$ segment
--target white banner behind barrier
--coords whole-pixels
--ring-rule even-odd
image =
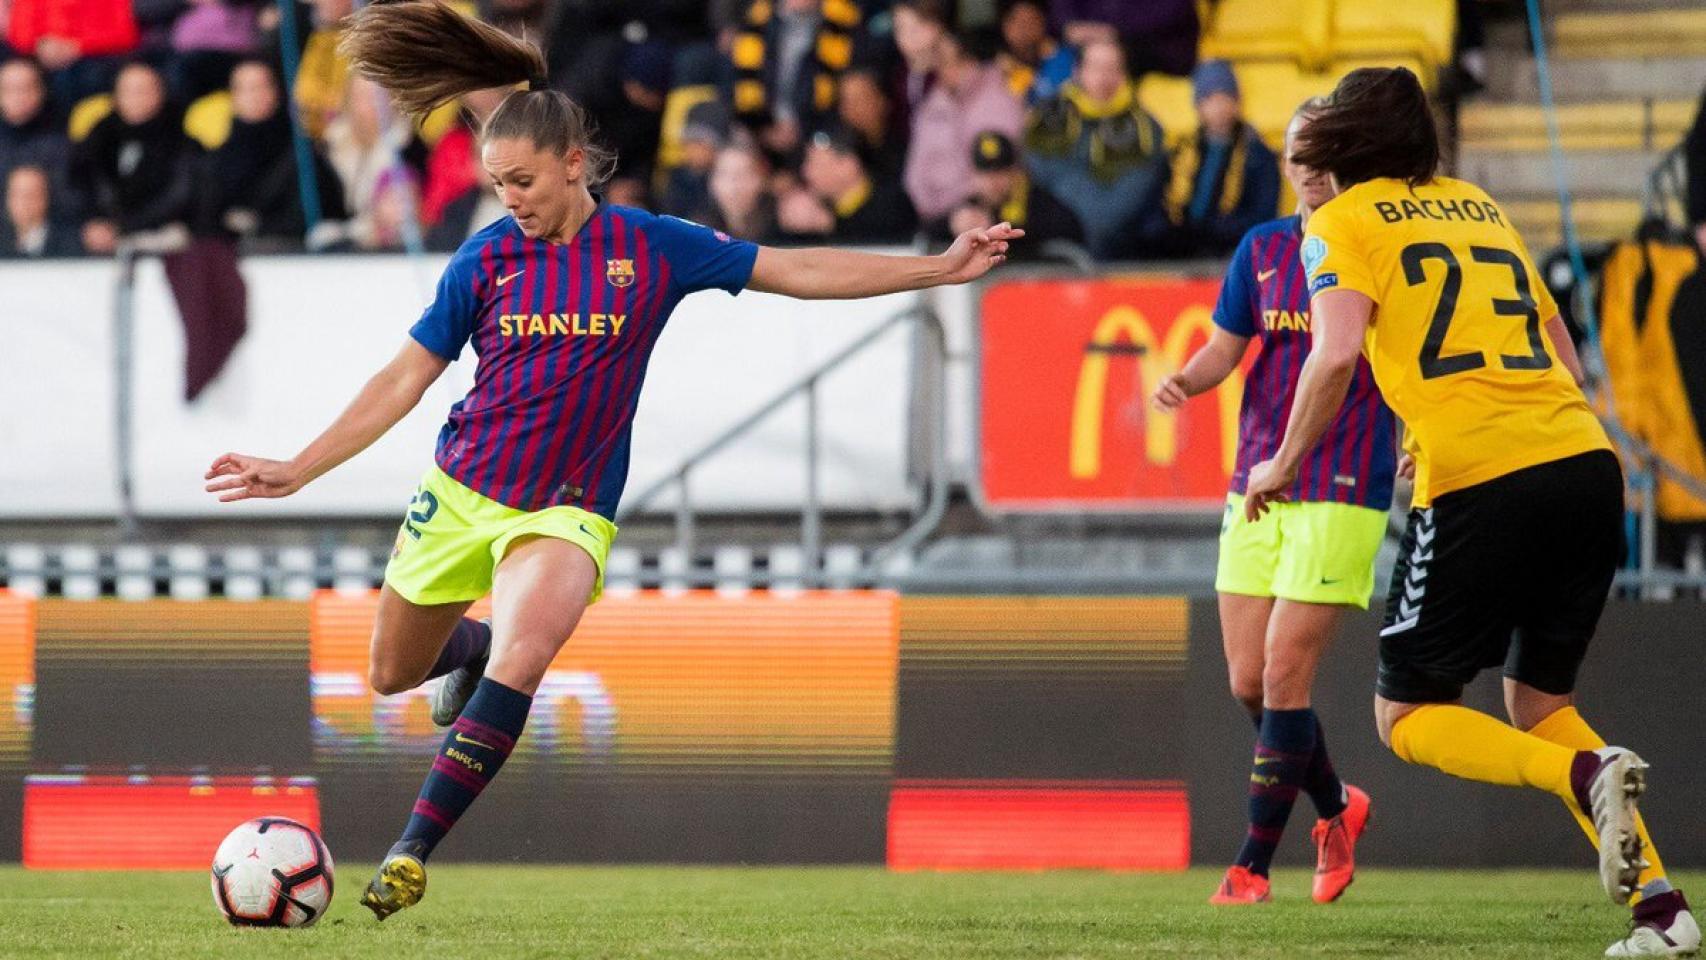
[[[289,499],[220,505],[202,491],[202,474],[215,456],[228,450],[283,458],[321,431],[403,342],[408,328],[431,295],[443,258],[412,261],[403,257],[276,257],[245,260],[251,327],[219,379],[192,405],[183,401],[183,334],[159,263],[141,264],[135,296],[135,495],[141,516],[399,516],[431,458],[435,436],[449,407],[468,388],[475,363],[471,350],[429,391],[419,408],[369,450]],[[113,430],[112,303],[117,271],[111,262],[0,266],[0,404],[0,517],[114,514],[118,508]],[[847,303],[806,303],[752,293],[733,298],[713,291],[684,300],[654,354],[635,427],[630,496],[671,471],[680,460],[842,347],[914,302],[910,295]],[[890,510],[915,503],[906,472],[912,337],[899,327],[821,383],[821,497],[829,508]],[[787,510],[803,501],[804,401],[797,401],[710,461],[690,480],[694,504],[708,510]]]
[[[113,263],[62,262],[28,267],[0,264],[0,517],[98,517],[115,515],[119,505],[114,430],[113,299],[118,271]]]

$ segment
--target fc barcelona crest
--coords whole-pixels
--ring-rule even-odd
[[[609,283],[617,288],[625,288],[631,286],[635,280],[635,273],[632,259],[608,259],[606,275]]]

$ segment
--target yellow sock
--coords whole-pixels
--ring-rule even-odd
[[[1606,746],[1605,742],[1572,705],[1552,713],[1530,731],[1533,735],[1575,750],[1596,750]],[[1664,868],[1642,818],[1636,820],[1638,833],[1644,845],[1643,856],[1650,864],[1639,876],[1637,887],[1644,886],[1652,880],[1666,877]],[[1567,802],[1566,806],[1597,849],[1597,834],[1591,823],[1574,802]]]
[[[1502,785],[1536,787],[1573,803],[1570,773],[1576,751],[1517,729],[1479,711],[1456,705],[1425,705],[1399,719],[1392,730],[1392,748],[1397,755],[1408,762],[1431,766],[1461,778]]]

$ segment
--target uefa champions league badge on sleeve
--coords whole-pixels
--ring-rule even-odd
[[[1324,290],[1338,286],[1339,279],[1335,271],[1321,274],[1309,282],[1309,294],[1312,296]]]
[[[1326,242],[1318,236],[1307,236],[1300,251],[1307,276],[1313,276],[1324,260],[1328,251]]]

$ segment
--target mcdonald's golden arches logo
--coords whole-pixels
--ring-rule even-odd
[[[1212,313],[1200,304],[1185,308],[1169,327],[1165,340],[1158,343],[1153,328],[1138,308],[1124,304],[1107,312],[1097,325],[1083,355],[1073,407],[1068,469],[1074,479],[1093,479],[1100,474],[1109,364],[1118,356],[1132,356],[1138,366],[1138,392],[1145,418],[1145,455],[1149,464],[1171,466],[1178,456],[1177,413],[1150,409],[1146,400],[1165,377],[1181,368],[1187,359],[1193,333],[1213,334]],[[1220,437],[1225,470],[1230,474],[1236,463],[1239,412],[1245,376],[1236,368],[1216,391],[1220,412]]]
[[[1173,275],[1069,280],[1000,281],[985,292],[981,311],[978,474],[982,499],[990,508],[1002,511],[1213,508],[1222,504],[1237,454],[1238,419],[1248,365],[1234,371],[1217,389],[1215,399],[1199,398],[1175,412],[1153,412],[1147,400],[1164,377],[1180,369],[1195,348],[1213,336],[1212,306],[1218,296],[1218,280]]]

